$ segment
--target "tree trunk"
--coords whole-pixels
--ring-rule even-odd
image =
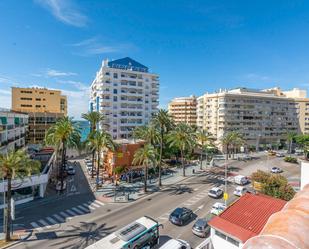
[[[6,202],[7,206],[6,209],[6,213],[5,220],[6,218],[5,229],[5,239],[6,241],[10,241],[11,239],[11,205],[11,177],[8,177],[7,180],[7,191]]]
[[[204,145],[202,142],[201,150],[200,163],[200,170],[202,170],[202,166],[203,156],[203,151]]]
[[[61,171],[60,173],[61,177],[60,175],[61,183],[61,189],[60,187],[61,191],[60,189],[61,193],[63,190],[64,174],[65,163],[66,157],[65,159],[66,155],[66,150],[64,140],[62,143],[62,156]]]
[[[100,177],[99,178],[100,169],[100,153],[101,152],[97,151],[97,168],[96,175],[97,173],[96,182],[96,183],[97,188],[99,183]]]
[[[92,155],[92,163],[91,174],[91,178],[94,178],[94,168],[95,154],[95,150],[93,150]]]
[[[146,194],[147,190],[147,184],[148,172],[148,168],[146,164],[144,167],[144,191]]]
[[[163,134],[161,131],[160,144],[160,151],[159,158],[158,173],[158,186],[160,187],[162,186],[161,175],[162,161],[163,145]]]
[[[184,159],[183,150],[180,150],[181,154],[181,158],[183,171],[183,175],[185,178],[185,168]]]

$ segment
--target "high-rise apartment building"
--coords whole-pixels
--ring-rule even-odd
[[[25,139],[26,131],[28,127],[28,114],[15,112],[11,111],[7,109],[0,108],[0,154],[6,153],[10,150],[15,150],[25,146]]]
[[[158,106],[159,92],[159,75],[149,72],[147,67],[128,57],[112,61],[104,60],[101,67],[97,73],[95,78],[91,85],[91,91],[90,110],[95,110],[101,112],[105,117],[104,123],[100,124],[102,129],[103,124],[108,130],[114,139],[130,138],[133,130],[136,126],[140,126],[148,123],[152,116],[157,110]]]
[[[29,117],[29,129],[26,138],[27,143],[31,143],[35,144],[42,143],[45,137],[45,133],[51,125],[55,123],[58,119],[67,115],[67,98],[61,94],[61,91],[57,90],[52,90],[44,88],[22,88],[12,87],[12,110],[20,112],[28,113]]]
[[[280,142],[284,137],[287,131],[301,132],[301,128],[299,116],[299,103],[295,97],[288,96],[278,88],[263,90],[258,90],[243,88],[238,88],[229,91],[225,90],[210,94],[207,93],[198,98],[197,113],[197,126],[201,128],[206,129],[219,141],[227,132],[236,131],[242,134],[248,145],[257,147],[261,144],[271,144]]]
[[[171,116],[176,124],[180,123],[184,123],[188,124],[192,126],[196,126],[197,122],[197,100],[195,96],[190,96],[188,97],[184,97],[174,98],[168,105],[168,111]]]

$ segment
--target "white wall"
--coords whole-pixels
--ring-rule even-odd
[[[309,162],[302,161],[301,164],[301,189],[303,189],[303,187],[307,184],[309,184]]]
[[[212,244],[214,249],[235,249],[242,248],[243,244],[241,243],[240,242],[239,247],[227,241],[216,235],[215,234],[215,229],[211,228],[211,236],[210,234]]]

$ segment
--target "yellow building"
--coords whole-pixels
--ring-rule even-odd
[[[168,107],[168,111],[171,116],[176,124],[181,123],[185,123],[191,125],[196,125],[197,119],[197,101],[195,96],[191,96],[189,97],[183,97],[175,98],[169,103]]]
[[[29,130],[26,139],[27,143],[35,143],[33,144],[41,143],[44,139],[45,133],[49,127],[53,124],[60,118],[67,115],[67,100],[66,96],[61,95],[61,91],[57,90],[51,90],[44,88],[22,88],[12,87],[12,110],[15,111],[27,113],[29,114]]]

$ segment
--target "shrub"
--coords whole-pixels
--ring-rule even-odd
[[[252,173],[251,177],[252,181],[254,181],[262,183],[266,183],[266,182],[271,175],[271,174],[268,173],[264,171],[260,170],[259,170],[256,172]]]
[[[299,162],[296,160],[298,159],[290,156],[288,156],[284,158],[285,163],[286,162],[295,163]]]

